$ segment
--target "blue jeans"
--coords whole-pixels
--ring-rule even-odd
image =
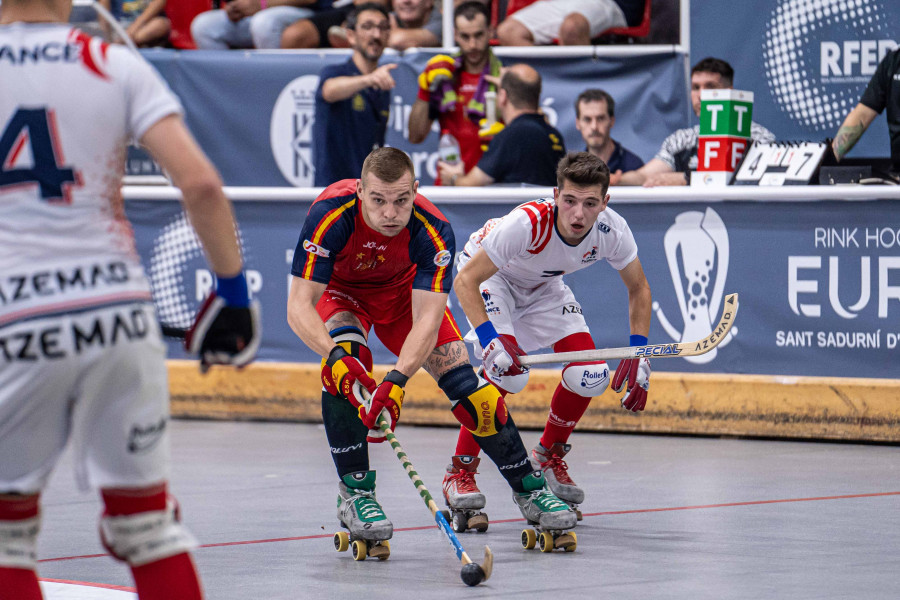
[[[191,23],[191,34],[198,48],[203,49],[254,48],[261,49],[280,49],[281,35],[286,27],[299,20],[310,17],[315,12],[311,9],[291,6],[278,6],[262,10],[237,22],[231,22],[224,10],[214,10],[201,13]]]

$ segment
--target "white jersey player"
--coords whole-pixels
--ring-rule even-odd
[[[168,495],[168,396],[164,346],[120,191],[127,142],[134,138],[146,146],[183,192],[185,207],[220,280],[188,334],[191,349],[201,354],[203,363],[246,364],[254,357],[259,338],[256,306],[249,299],[232,211],[216,172],[183,125],[180,104],[150,65],[122,46],[109,46],[66,25],[71,5],[69,0],[5,0],[0,18],[0,230],[0,596],[30,600],[41,597],[36,574],[36,540],[40,524],[39,495],[66,444],[72,442],[76,475],[80,485],[99,488],[106,508],[100,526],[102,540],[113,556],[130,564],[140,599],[197,599],[203,595],[189,552],[194,540],[178,521],[174,500]]]
[[[483,228],[472,234],[459,259],[459,271],[454,283],[458,299],[474,331],[467,337],[481,354],[485,376],[504,392],[517,393],[526,386],[528,373],[518,360],[525,352],[549,347],[558,352],[593,349],[595,347],[578,302],[562,276],[605,260],[618,271],[628,291],[631,345],[646,345],[650,322],[651,294],[630,228],[620,215],[608,207],[609,170],[604,161],[586,152],[569,153],[558,165],[555,197],[524,203],[502,218],[489,220]],[[609,369],[604,361],[567,363],[551,402],[550,413],[540,442],[532,452],[533,467],[542,469],[555,494],[574,506],[583,502],[583,492],[570,478],[563,458],[570,449],[568,438],[594,396],[601,395],[610,384]],[[628,385],[622,404],[628,411],[644,410],[649,384],[650,367],[647,358],[623,360],[616,371],[612,387],[617,391]],[[478,447],[464,428],[460,433],[455,458],[478,455]],[[450,472],[445,480],[445,493],[450,503],[458,473]],[[469,493],[477,492],[469,474],[461,477]],[[466,458],[454,462],[472,462]]]

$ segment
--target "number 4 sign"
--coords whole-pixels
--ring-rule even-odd
[[[734,179],[734,185],[758,185],[763,186],[804,185],[809,184],[824,156],[827,147],[824,142],[783,142],[759,143],[753,142],[738,169]]]

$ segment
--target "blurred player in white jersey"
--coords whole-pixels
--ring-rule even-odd
[[[646,345],[651,313],[651,291],[638,258],[635,240],[625,220],[608,206],[609,169],[602,160],[586,152],[569,153],[558,165],[555,197],[524,203],[502,218],[491,220],[471,235],[459,259],[459,271],[454,283],[458,300],[474,330],[466,339],[477,343],[476,350],[482,357],[485,377],[506,393],[517,393],[527,385],[528,371],[518,360],[525,352],[550,347],[556,352],[594,349],[594,343],[582,314],[581,306],[561,277],[605,259],[618,271],[628,292],[631,345]],[[563,367],[561,381],[553,395],[549,415],[540,443],[531,451],[533,467],[542,469],[553,493],[574,507],[584,500],[584,493],[569,476],[564,458],[572,447],[566,442],[593,397],[601,394],[610,384],[608,365],[604,361],[569,363]],[[483,499],[472,477],[478,448],[468,431],[462,428],[452,463],[444,480],[445,498],[452,509],[455,504],[472,505],[467,495]],[[643,411],[649,386],[650,364],[646,358],[624,360],[618,366],[612,384],[616,392],[628,387],[621,404],[628,410]]]
[[[242,365],[252,361],[259,343],[258,308],[249,298],[231,205],[222,192],[220,178],[184,126],[179,102],[148,63],[123,46],[109,46],[65,25],[71,8],[70,0],[4,0],[0,28],[0,329],[0,597],[30,600],[41,598],[36,572],[36,541],[40,525],[39,495],[64,447],[71,441],[77,480],[81,486],[99,488],[106,509],[99,524],[102,541],[113,556],[129,563],[141,600],[196,599],[203,595],[189,551],[195,541],[179,523],[176,501],[168,495],[168,394],[165,349],[120,192],[127,141],[140,140],[183,192],[185,207],[219,281],[185,339],[190,350],[200,353],[203,367],[216,363]]]

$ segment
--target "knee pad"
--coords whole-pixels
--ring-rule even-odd
[[[40,517],[36,499],[30,497],[21,499],[0,501],[0,568],[17,568],[35,570],[37,565],[36,552],[37,538],[40,528]]]
[[[476,374],[470,365],[457,367],[440,378],[438,385],[451,400],[453,414],[460,423],[475,436],[482,437],[490,436],[499,432],[507,422],[509,415],[503,398],[496,388],[489,382]]]
[[[562,384],[565,389],[580,396],[588,398],[601,395],[608,387],[610,382],[608,364],[604,361],[596,361],[594,362],[575,362],[567,364],[562,371]]]
[[[100,535],[102,544],[113,557],[135,567],[151,563],[192,550],[197,546],[196,540],[181,524],[177,502],[171,497],[167,497],[165,509],[139,512],[132,514],[112,516],[103,514],[100,524]]]

